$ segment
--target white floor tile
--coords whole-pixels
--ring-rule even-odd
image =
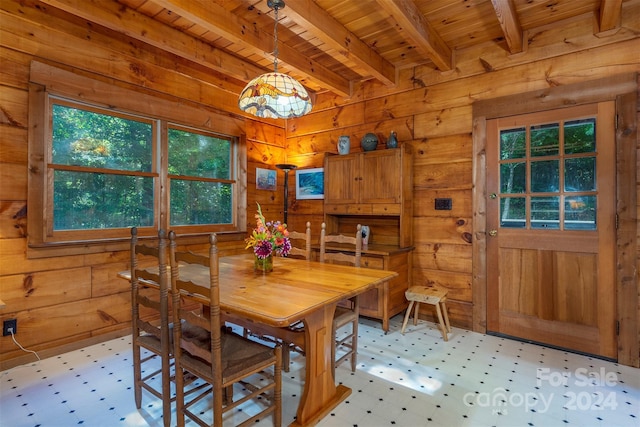
[[[387,335],[380,329],[380,322],[361,318],[357,372],[352,373],[347,363],[336,369],[336,380],[352,388],[352,394],[319,423],[320,427],[347,426],[571,426],[640,426],[640,370],[581,355],[454,328],[446,343],[434,323],[419,321],[417,327],[409,323],[405,335],[400,334],[402,315],[391,318],[391,330]],[[162,407],[158,400],[144,393],[142,409],[137,410],[133,401],[131,344],[130,337],[123,337],[37,362],[24,365],[0,373],[0,425],[18,427],[83,425],[91,427],[132,426],[162,426]],[[293,422],[302,391],[305,358],[293,352],[290,373],[283,372],[283,425]],[[600,382],[600,374],[609,375],[609,383]],[[597,401],[601,395],[612,395],[608,400]]]

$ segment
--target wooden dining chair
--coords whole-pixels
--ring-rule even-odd
[[[274,426],[280,426],[282,417],[281,392],[281,347],[277,345],[272,348],[237,335],[224,328],[221,320],[218,253],[216,237],[213,233],[209,239],[209,255],[205,256],[176,250],[176,237],[173,231],[169,233],[170,247],[171,283],[173,307],[176,390],[176,410],[178,426],[185,426],[185,416],[202,426],[223,426],[223,414],[251,400],[262,409],[238,425],[234,417],[234,425],[248,426],[272,414]],[[208,269],[209,277],[208,286],[194,283],[179,272],[187,263]],[[183,308],[183,301],[187,298],[197,298],[204,306],[202,313]],[[204,381],[199,387],[189,389],[189,394],[185,395],[185,372]],[[236,391],[240,397],[234,401]]]
[[[334,375],[335,367],[347,359],[351,359],[351,370],[355,373],[357,361],[357,347],[359,312],[359,300],[356,296],[347,300],[341,301],[336,308],[333,321],[334,343],[332,347],[332,356],[334,360]],[[360,267],[362,248],[361,224],[357,225],[355,236],[349,236],[340,234],[330,235],[326,233],[326,224],[322,222],[320,242],[320,262],[326,262],[344,264]],[[336,357],[338,350],[345,351],[341,356]],[[334,245],[335,249],[329,250],[326,245]],[[349,324],[348,333],[342,332]]]
[[[290,358],[291,351],[295,351],[304,355],[304,326],[302,320],[286,327],[287,330],[282,340],[283,348],[283,363],[285,372],[289,372]],[[312,255],[311,248],[311,223],[307,221],[305,225],[305,231],[304,233],[293,230],[289,231],[289,238],[291,242],[291,248],[288,256],[307,260],[311,260]]]
[[[141,408],[143,388],[162,401],[164,426],[171,426],[171,364],[172,354],[170,342],[169,311],[169,280],[167,270],[167,249],[165,230],[160,230],[152,245],[138,243],[138,229],[134,226],[131,231],[130,253],[131,277],[132,333],[134,384],[134,395],[136,407]],[[145,281],[155,283],[154,287],[144,286]],[[150,268],[142,268],[143,263]]]
[[[226,320],[244,327],[244,337],[253,336],[264,341],[282,345],[282,367],[285,372],[289,372],[291,355],[291,351],[295,351],[304,355],[304,326],[302,320],[286,327],[279,328],[263,324],[252,322],[246,319],[240,319],[231,315],[227,315]],[[291,242],[291,248],[288,257],[311,260],[311,223],[307,221],[305,232],[289,231],[288,236]]]
[[[311,259],[311,223],[306,221],[306,228],[304,233],[292,230],[290,230],[288,236],[291,242],[291,248],[288,256],[298,258],[309,260]]]

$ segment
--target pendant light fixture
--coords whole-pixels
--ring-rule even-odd
[[[291,118],[303,116],[311,111],[312,105],[306,89],[295,79],[287,75],[278,72],[278,38],[277,34],[278,18],[278,10],[285,7],[284,0],[268,0],[267,5],[275,11],[274,40],[274,72],[263,74],[251,80],[241,92],[238,101],[238,105],[241,110],[258,117],[269,118]]]

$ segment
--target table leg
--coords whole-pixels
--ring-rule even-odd
[[[334,339],[333,332],[333,315],[337,304],[332,304],[315,311],[304,319],[306,337],[305,348],[306,364],[304,388],[298,408],[296,420],[290,426],[299,426],[314,425],[351,394],[351,389],[343,385],[336,386],[332,368],[333,362],[331,354],[331,347]]]
[[[389,281],[385,281],[383,284],[383,295],[382,299],[383,303],[383,311],[382,328],[386,335],[389,331]]]

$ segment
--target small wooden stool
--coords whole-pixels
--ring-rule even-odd
[[[404,336],[405,329],[412,309],[415,303],[415,310],[413,324],[417,325],[420,303],[427,303],[435,306],[442,335],[445,341],[448,341],[447,333],[451,331],[450,325],[447,312],[446,303],[447,291],[432,287],[422,286],[413,286],[405,292],[405,297],[410,302],[406,312],[402,326],[401,332]]]

